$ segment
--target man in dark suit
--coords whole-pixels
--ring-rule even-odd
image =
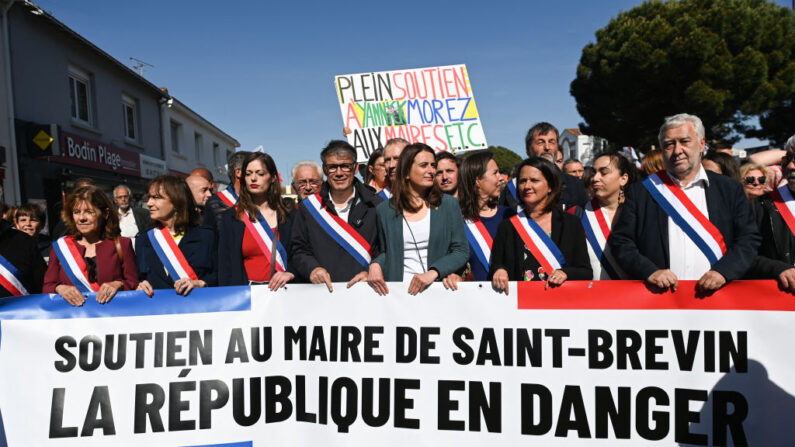
[[[367,280],[367,265],[362,264],[323,227],[308,207],[314,205],[309,201],[303,200],[294,215],[291,239],[290,269],[296,271],[301,280],[317,284],[325,284],[332,292],[332,282],[348,282],[348,287],[357,282]],[[320,155],[327,180],[320,187],[320,203],[329,213],[338,216],[371,246],[375,247],[378,234],[376,222],[376,206],[383,200],[355,178],[358,167],[356,163],[356,151],[347,141],[335,140],[330,142]]]
[[[552,124],[545,122],[539,122],[529,129],[525,137],[526,151],[528,157],[536,156],[547,159],[558,167],[557,171],[561,179],[562,187],[560,204],[564,210],[577,206],[583,206],[588,199],[587,193],[581,180],[561,171],[556,162],[559,150],[558,143],[559,132]],[[509,190],[505,187],[500,198],[500,203],[515,209],[519,203]]]
[[[627,198],[611,231],[610,242],[614,254],[621,266],[632,278],[643,280],[662,289],[675,289],[679,280],[698,280],[697,289],[707,293],[717,290],[728,281],[742,278],[755,260],[760,239],[752,211],[740,183],[728,177],[705,171],[701,165],[701,159],[705,146],[704,126],[699,118],[693,115],[679,114],[665,119],[658,136],[666,169],[663,173],[653,174],[645,182],[633,184],[626,193]],[[649,191],[673,191],[668,197],[686,197],[697,212],[681,213],[684,219],[672,217],[661,205],[663,194]],[[693,234],[682,222],[687,222],[695,229],[714,227],[721,236],[703,239],[719,248],[721,238],[726,250],[709,250],[703,242],[698,246]],[[697,225],[698,214],[702,214],[711,224]],[[672,199],[669,203],[685,203],[684,199]]]
[[[219,197],[220,191],[206,200],[202,217],[202,224],[211,228],[217,232],[221,219],[221,214],[230,206]],[[235,201],[240,189],[240,176],[242,165],[246,158],[252,152],[244,151],[239,151],[234,153],[228,158],[227,165],[227,170],[230,184],[227,189],[234,193]]]

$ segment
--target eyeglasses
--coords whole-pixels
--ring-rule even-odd
[[[755,177],[751,176],[747,176],[744,180],[746,184],[750,185],[755,184],[755,181],[758,181],[759,184],[764,184],[766,181],[766,176]]]
[[[354,167],[354,163],[343,163],[341,164],[325,164],[324,167],[325,170],[330,173],[341,169],[342,172],[347,173],[351,172]]]
[[[320,185],[322,181],[318,180],[313,179],[309,180],[303,180],[295,181],[294,184],[295,186],[301,188],[299,187],[311,186],[316,187]]]

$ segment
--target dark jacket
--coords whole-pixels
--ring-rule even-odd
[[[305,202],[301,202],[297,210],[293,212],[294,220],[292,229],[290,263],[291,269],[295,271],[299,281],[308,282],[311,272],[319,266],[327,270],[333,282],[346,282],[362,271],[366,271],[367,267],[363,266],[327,233],[310,213]],[[378,253],[377,248],[378,233],[377,229],[376,206],[383,201],[357,179],[354,181],[355,201],[349,212],[347,221],[372,247],[373,257]],[[337,214],[329,196],[328,182],[324,182],[319,193],[323,204],[330,213]]]
[[[202,214],[202,225],[209,227],[216,232],[216,236],[220,235],[217,233],[221,220],[221,214],[225,211],[230,208],[226,203],[221,200],[216,193],[206,200]]]
[[[565,173],[560,170],[555,165],[556,171],[560,177],[562,185],[560,204],[562,209],[566,210],[575,206],[583,206],[588,200],[588,195],[581,180],[575,177]],[[499,201],[499,204],[515,209],[519,203],[507,187],[502,191]]]
[[[769,194],[754,199],[751,203],[756,219],[761,237],[761,242],[758,252],[758,256],[746,278],[759,279],[771,279],[776,278],[785,270],[795,267],[795,237],[784,220]]]
[[[203,226],[189,227],[178,244],[187,261],[200,280],[206,281],[207,286],[217,286],[217,271],[215,237],[211,228]],[[167,274],[164,266],[154,249],[147,233],[142,231],[136,239],[136,254],[139,279],[148,281],[154,289],[168,289],[174,287],[174,279]]]
[[[652,197],[640,181],[630,186],[626,192],[626,200],[616,222],[611,230],[610,245],[617,261],[632,279],[645,280],[654,272],[661,269],[669,269],[668,216]],[[756,259],[760,238],[752,210],[740,183],[726,176],[706,171],[709,181],[705,193],[709,220],[715,225],[722,235],[728,252],[711,267],[729,281],[742,278]]]
[[[566,262],[566,266],[561,269],[567,276],[567,280],[590,280],[593,276],[582,223],[578,218],[555,207],[552,211],[551,222],[551,238],[561,252]],[[505,269],[511,281],[522,281],[527,267],[536,274],[541,265],[525,247],[524,243],[509,218],[500,223],[493,245],[490,270],[488,278],[490,280],[498,269]],[[529,264],[525,264],[524,259],[525,251],[528,257]],[[546,272],[547,276],[552,272]],[[520,217],[525,218],[524,214]]]
[[[131,207],[133,216],[139,231],[139,233],[145,232],[146,230],[150,228],[150,214],[148,210],[141,208]]]
[[[138,277],[135,254],[133,251],[131,239],[120,236],[119,240],[122,251],[123,261],[123,267],[118,256],[115,241],[111,239],[104,239],[96,245],[97,284],[101,285],[105,283],[118,280],[123,282],[122,290],[135,290],[138,284]],[[73,285],[64,271],[53,248],[50,254],[48,268],[44,280],[42,291],[46,293],[55,293],[55,288],[60,284]],[[76,243],[79,254],[84,257],[86,249],[83,245]]]
[[[236,208],[229,208],[221,214],[221,220],[218,230],[218,286],[248,285],[248,278],[245,267],[242,252],[243,237],[246,227],[244,223],[236,218]],[[285,223],[278,224],[277,229],[279,239],[289,256],[291,248],[290,243],[291,239],[292,217],[296,213],[290,213]],[[296,272],[290,270],[289,258],[284,261],[288,263],[287,268],[292,274]]]
[[[25,233],[14,229],[9,222],[0,219],[0,254],[19,271],[21,280],[28,293],[33,294],[41,293],[43,281],[47,267],[37,247],[36,240]],[[7,297],[13,295],[0,284],[0,297]]]
[[[469,256],[469,247],[462,216],[457,199],[443,193],[442,201],[438,207],[430,207],[430,234],[428,250],[428,269],[436,269],[439,274],[439,280],[463,267]],[[376,211],[378,219],[378,239],[381,252],[373,261],[379,264],[382,268],[385,281],[403,281],[404,258],[403,215],[394,213],[394,198],[377,206]]]

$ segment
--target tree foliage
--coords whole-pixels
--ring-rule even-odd
[[[683,112],[695,114],[703,119],[709,138],[737,141],[741,136],[767,138],[781,144],[795,129],[795,17],[790,10],[763,0],[682,0],[678,1],[650,1],[620,14],[596,33],[596,42],[587,44],[582,52],[576,78],[571,84],[571,93],[577,101],[578,111],[585,120],[580,126],[583,132],[604,137],[620,146],[637,146],[645,151],[654,143],[663,117]],[[748,125],[758,119],[760,126]]]
[[[500,171],[509,173],[515,165],[522,161],[521,157],[511,150],[501,146],[489,146],[486,150],[492,153]],[[459,154],[458,154],[462,159],[480,151],[469,151]]]

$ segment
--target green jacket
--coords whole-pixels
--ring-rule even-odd
[[[428,252],[428,269],[434,268],[439,272],[439,281],[449,274],[463,268],[469,257],[469,246],[465,231],[464,221],[456,198],[444,194],[441,203],[438,207],[432,207],[430,211],[430,234]],[[376,208],[379,245],[382,251],[373,261],[379,264],[382,268],[385,281],[403,281],[404,251],[403,226],[403,215],[395,213],[394,204],[394,199],[380,203]]]

